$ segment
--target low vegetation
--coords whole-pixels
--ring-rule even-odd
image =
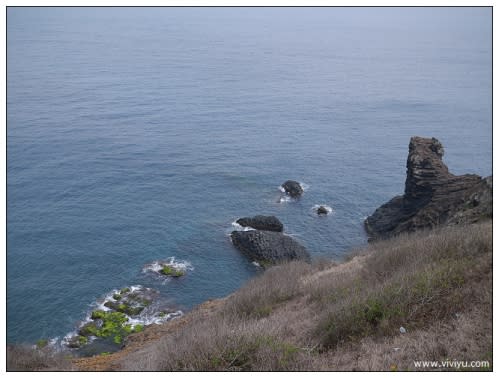
[[[121,344],[126,336],[134,332],[138,332],[142,331],[143,327],[142,325],[136,325],[128,324],[128,319],[125,314],[118,312],[111,312],[96,310],[91,313],[91,318],[95,320],[99,319],[102,320],[102,327],[97,327],[91,323],[85,328],[85,332],[90,335],[102,338],[111,338],[117,344]]]
[[[62,353],[54,349],[49,345],[46,344],[42,346],[20,345],[7,345],[7,371],[71,371],[75,370],[75,366],[71,362],[72,356],[68,353]]]
[[[160,273],[167,276],[178,277],[182,276],[184,275],[184,271],[175,268],[169,265],[165,264],[166,265],[163,265],[161,271],[160,269]]]
[[[296,261],[270,268],[206,312],[200,308],[191,312],[174,327],[176,320],[172,322],[164,336],[113,356],[99,356],[113,358],[108,370],[223,371],[329,371],[456,370],[452,367],[423,368],[415,366],[414,361],[488,361],[490,366],[477,370],[492,370],[492,225],[490,221],[481,224],[451,227],[399,236],[390,240],[374,243],[354,253],[342,264],[322,261],[311,264]],[[475,369],[461,366],[461,370]]]
[[[337,265],[323,261],[312,264],[293,262],[269,269],[232,295],[210,316],[193,314],[187,325],[169,333],[159,341],[129,355],[115,367],[125,370],[271,371],[302,370],[424,370],[414,365],[414,361],[424,360],[437,361],[453,360],[470,361],[488,361],[492,365],[492,318],[491,314],[492,282],[492,224],[488,223],[416,233],[372,244],[351,256],[347,262]]]

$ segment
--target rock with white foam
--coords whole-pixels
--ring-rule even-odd
[[[327,215],[331,213],[332,212],[332,208],[330,206],[326,205],[315,205],[314,208],[315,212],[319,215]]]
[[[187,271],[193,270],[192,266],[189,262],[181,260],[177,261],[174,257],[170,257],[169,260],[158,260],[151,263],[147,264],[143,267],[142,272],[147,273],[154,273],[157,277],[161,277],[166,278],[172,277],[176,278],[184,276]]]
[[[283,232],[283,225],[281,221],[275,216],[271,216],[257,215],[258,216],[241,218],[236,221],[240,226],[244,227],[248,227],[257,230],[279,232]]]
[[[287,195],[294,198],[298,197],[302,195],[304,191],[303,188],[299,182],[292,180],[288,180],[282,184],[282,187]]]

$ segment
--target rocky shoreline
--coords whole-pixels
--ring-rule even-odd
[[[395,197],[380,207],[370,216],[365,221],[365,228],[371,240],[387,238],[406,232],[446,225],[475,223],[480,220],[492,218],[492,176],[482,178],[478,175],[470,174],[458,176],[451,174],[442,160],[444,149],[441,143],[435,138],[412,137],[409,146],[409,153],[407,161],[407,175],[404,194]]]
[[[377,371],[414,370],[413,359],[422,360],[430,355],[438,359],[469,357],[490,360],[488,352],[492,345],[491,282],[492,272],[492,225],[490,220],[479,224],[438,228],[434,233],[422,232],[365,246],[361,253],[341,264],[313,265],[296,262],[271,269],[228,297],[204,302],[181,318],[162,325],[153,325],[128,337],[125,348],[116,353],[72,360],[75,367],[84,371],[157,371],[308,370],[362,370],[376,362]],[[339,339],[339,343],[325,343],[330,332]],[[322,321],[331,318],[342,332]]]
[[[75,330],[64,336],[60,342],[62,347],[69,348],[78,355],[85,356],[116,351],[123,347],[126,340],[130,335],[144,331],[144,327],[154,324],[162,324],[175,318],[183,316],[183,311],[171,307],[160,295],[158,290],[138,285],[133,285],[114,290],[104,296],[79,324]],[[184,276],[188,270],[193,268],[182,262],[177,262],[173,257],[169,260],[155,261],[147,265],[142,269],[142,273],[149,273],[162,280],[177,279]]]
[[[364,224],[370,241],[390,238],[402,233],[448,225],[475,223],[492,217],[492,176],[484,178],[471,174],[459,176],[451,174],[442,160],[444,152],[442,144],[435,138],[412,137],[410,142],[404,195],[395,197],[378,208],[371,216],[367,217]],[[147,336],[139,336],[142,331],[147,331],[147,335],[158,331],[161,326],[152,324],[146,328],[136,319],[140,314],[147,311],[159,294],[151,289],[130,287],[112,293],[112,298],[108,298],[100,309],[95,309],[71,337],[67,338],[65,342],[68,347],[75,349],[84,347],[95,339],[112,339],[122,347],[130,344],[127,340],[142,339]],[[244,229],[231,231],[230,238],[235,248],[259,265],[265,268],[293,260],[301,260],[311,263],[311,255],[301,243],[284,232],[284,224],[275,216],[258,215],[253,217],[239,218],[235,223]],[[173,260],[167,261],[159,261],[148,265],[147,269],[160,277],[177,279],[185,274],[186,268],[180,269]],[[282,186],[286,194],[294,198],[302,196],[303,190],[297,181],[287,181]],[[184,315],[167,308],[156,308],[153,315],[168,320]],[[318,215],[326,215],[333,210],[325,204],[314,208]]]

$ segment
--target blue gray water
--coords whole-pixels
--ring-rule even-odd
[[[60,336],[72,330],[96,299],[113,289],[135,283],[156,288],[177,307],[186,310],[206,299],[228,295],[259,271],[231,245],[227,235],[235,218],[270,213],[282,219],[287,233],[293,234],[316,256],[340,259],[350,249],[367,243],[362,222],[375,208],[403,191],[408,142],[413,135],[438,137],[446,148],[445,161],[454,173],[492,174],[491,8],[363,8],[280,8],[110,8],[9,8],[7,30],[7,126],[7,285],[8,342],[21,342]],[[190,262],[194,269],[184,277],[163,284],[140,272],[145,263],[172,257]],[[279,203],[279,185],[289,178],[308,184],[301,201]],[[335,208],[329,217],[315,217],[311,207],[324,203]]]

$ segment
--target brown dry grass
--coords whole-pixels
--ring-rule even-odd
[[[71,355],[62,353],[55,350],[48,346],[41,348],[28,345],[7,345],[6,362],[7,371],[70,371],[75,369],[71,362]]]
[[[324,263],[313,265],[295,262],[273,268],[249,282],[240,290],[230,296],[208,317],[193,317],[188,323],[119,362],[115,367],[121,370],[141,371],[145,370],[248,371],[326,370],[331,371],[416,370],[413,360],[492,360],[491,306],[492,290],[492,224],[488,223],[416,233],[370,245],[347,262],[339,265]],[[408,330],[404,335],[399,332],[401,325]]]
[[[453,227],[401,236],[367,246],[341,265],[323,261],[311,265],[301,262],[294,262],[271,268],[225,299],[209,302],[181,318],[160,326],[154,326],[130,338],[125,349],[110,356],[76,360],[76,365],[83,370],[168,371],[356,371],[423,370],[414,366],[414,361],[431,360],[492,361],[492,221],[480,224]],[[407,333],[400,334],[400,326],[406,327]]]

